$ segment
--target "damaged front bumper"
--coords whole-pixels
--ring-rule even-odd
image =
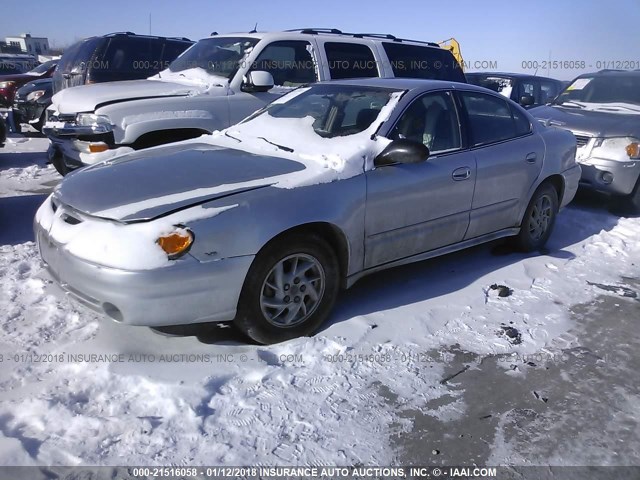
[[[189,255],[172,265],[156,269],[132,271],[102,266],[81,259],[69,253],[63,246],[56,243],[39,223],[34,220],[34,228],[38,249],[51,277],[68,297],[120,323],[145,326],[160,326],[232,320],[235,316],[241,289],[254,256],[243,256],[207,262],[201,262]]]

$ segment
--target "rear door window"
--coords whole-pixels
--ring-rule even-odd
[[[328,63],[331,79],[359,78],[378,77],[379,75],[377,65],[372,50],[367,46],[362,44],[335,42],[325,42],[324,48]]]
[[[461,92],[463,103],[468,115],[472,139],[472,146],[478,146],[493,143],[513,138],[517,136],[515,120],[512,117],[511,110],[506,100],[496,97],[477,92]]]
[[[157,70],[161,67],[162,53],[162,42],[154,38],[118,37],[114,37],[109,40],[109,43],[101,60],[95,66],[95,70],[107,70],[111,73],[150,72]]]
[[[391,65],[395,77],[406,78],[416,78],[457,81],[460,82],[467,82],[458,63],[450,52],[441,48],[425,46],[413,45],[391,42],[382,42],[383,47]]]

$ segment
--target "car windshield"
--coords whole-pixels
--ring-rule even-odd
[[[638,75],[608,75],[588,77],[580,77],[573,81],[557,98],[553,104],[580,108],[584,103],[591,104],[627,104],[640,106],[640,74]]]
[[[179,57],[170,64],[169,69],[173,72],[179,72],[194,68],[201,68],[213,75],[231,79],[239,67],[241,63],[259,40],[254,38],[240,37],[232,37],[216,38],[214,37],[201,40],[186,51]]]
[[[313,129],[320,137],[331,138],[357,134],[367,129],[379,115],[380,111],[389,101],[393,93],[402,91],[397,89],[354,85],[336,85],[325,84],[309,87],[303,87],[276,101],[247,119],[243,123],[250,121],[259,116],[281,119],[304,119],[309,117],[313,119]]]
[[[56,65],[57,61],[58,60],[50,60],[40,65],[33,69],[28,72],[29,74],[40,75],[46,73],[52,66]]]

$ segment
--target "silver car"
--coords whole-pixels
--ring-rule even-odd
[[[550,105],[532,109],[531,114],[545,124],[564,128],[573,132],[577,140],[577,159],[582,168],[581,187],[602,192],[623,198],[631,208],[640,212],[640,71],[619,71],[605,70],[595,73],[585,74],[577,77]]]
[[[36,213],[35,229],[40,252],[52,275],[70,296],[122,323],[147,326],[231,320],[255,342],[272,343],[314,332],[329,315],[340,288],[349,288],[361,277],[380,270],[441,255],[509,235],[525,252],[541,248],[551,233],[558,210],[572,200],[578,186],[580,167],[575,163],[576,142],[571,132],[538,124],[524,109],[492,91],[466,84],[428,80],[370,79],[316,84],[298,88],[231,128],[196,139],[125,155],[80,170],[66,177]]]

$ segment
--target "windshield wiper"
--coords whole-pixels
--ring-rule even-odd
[[[256,137],[260,139],[261,139],[270,144],[273,145],[282,150],[285,151],[292,153],[294,152],[294,149],[275,143],[263,137]]]
[[[225,132],[224,135],[234,140],[235,140],[240,143],[242,142],[242,140],[231,135],[227,132]]]

